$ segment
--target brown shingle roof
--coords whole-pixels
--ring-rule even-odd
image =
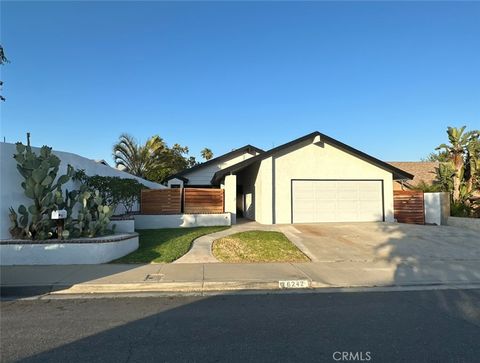
[[[408,181],[408,184],[413,185],[417,185],[420,181],[424,181],[428,184],[432,184],[436,179],[437,176],[436,171],[439,166],[440,162],[387,162],[391,165],[395,167],[410,173],[414,175],[414,179],[412,181]]]

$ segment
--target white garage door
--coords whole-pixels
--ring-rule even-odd
[[[357,181],[353,180],[342,180],[338,181],[322,180],[292,180],[292,212],[293,214],[292,219],[293,223],[338,222],[382,221],[384,217],[383,212],[382,181],[374,180]]]

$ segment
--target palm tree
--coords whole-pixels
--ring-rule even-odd
[[[201,152],[201,157],[208,161],[209,160],[213,158],[213,154],[212,150],[208,148],[204,148]]]
[[[455,171],[453,178],[453,200],[457,202],[460,198],[460,194],[461,184],[464,177],[465,165],[465,161],[464,157],[465,151],[471,139],[473,132],[464,133],[466,126],[460,128],[448,127],[447,132],[450,144],[442,144],[437,147],[436,150],[445,150],[449,155],[454,167]]]
[[[121,134],[119,140],[113,147],[113,156],[116,166],[121,168],[125,171],[140,177],[145,178],[161,165],[162,155],[166,148],[166,145],[162,138],[156,135],[148,139],[144,145],[139,145],[133,137],[127,134]]]
[[[478,188],[478,183],[480,179],[480,131],[471,131],[469,141],[466,148],[466,164],[465,168],[466,172],[467,187],[468,193]]]

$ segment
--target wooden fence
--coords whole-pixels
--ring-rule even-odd
[[[224,190],[222,189],[191,188],[184,188],[184,206],[183,211],[188,214],[203,213],[224,213]]]
[[[399,223],[420,224],[425,224],[424,197],[424,193],[420,191],[394,191],[394,217]]]
[[[142,190],[141,197],[141,214],[179,214],[183,213],[192,214],[198,214],[202,213],[211,214],[224,213],[224,189],[192,188],[172,188],[170,189],[146,190]]]
[[[180,214],[182,206],[182,198],[181,189],[177,188],[173,188],[171,189],[145,190],[141,190],[141,214]]]

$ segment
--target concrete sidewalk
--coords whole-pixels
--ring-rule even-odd
[[[21,291],[30,291],[34,294],[46,293],[63,294],[157,292],[188,292],[197,293],[217,291],[248,290],[270,290],[279,289],[279,280],[306,280],[306,288],[336,288],[361,287],[451,285],[473,285],[480,284],[480,267],[477,261],[435,261],[431,260],[397,264],[384,262],[316,262],[302,263],[212,264],[124,264],[45,266],[1,266],[1,283],[3,295],[22,295]]]

